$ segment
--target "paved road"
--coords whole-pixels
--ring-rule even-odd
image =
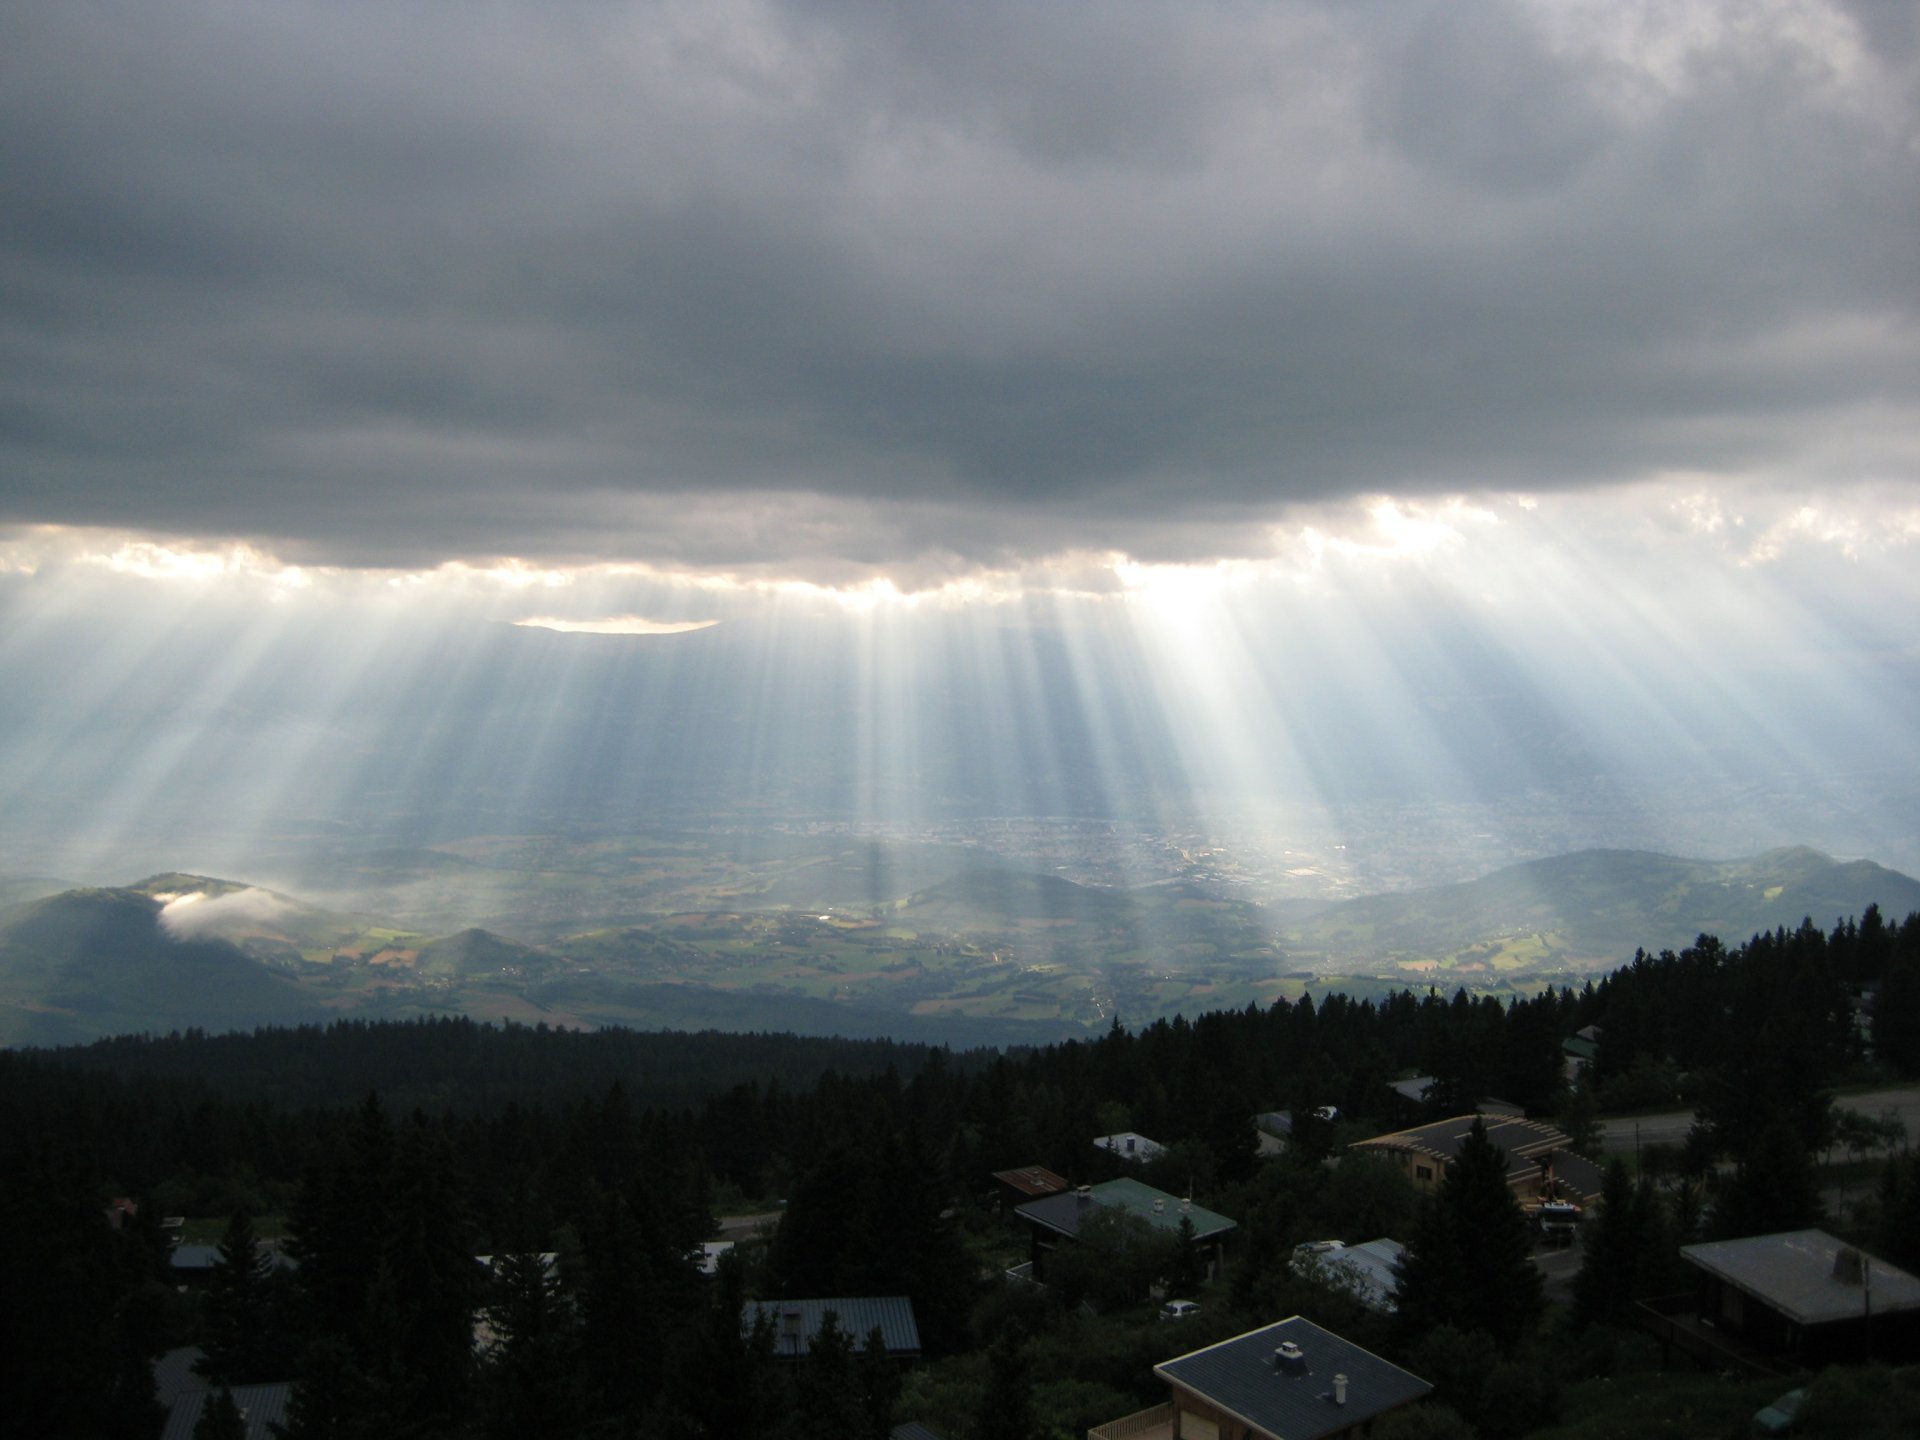
[[[776,1227],[783,1213],[779,1210],[765,1212],[717,1217],[719,1238],[733,1241],[746,1240],[762,1230],[770,1231]]]
[[[1643,1146],[1651,1144],[1683,1145],[1694,1120],[1694,1112],[1687,1110],[1603,1121],[1603,1147],[1608,1154],[1626,1154],[1632,1151],[1636,1142]],[[1835,1102],[1837,1108],[1848,1108],[1874,1119],[1891,1114],[1905,1122],[1910,1141],[1920,1140],[1920,1087],[1909,1086],[1840,1097]]]

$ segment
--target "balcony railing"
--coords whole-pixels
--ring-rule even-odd
[[[1672,1349],[1681,1352],[1702,1369],[1752,1376],[1774,1376],[1789,1373],[1786,1367],[1759,1353],[1734,1336],[1725,1333],[1697,1311],[1697,1297],[1691,1291],[1683,1294],[1651,1298],[1634,1303],[1634,1318],[1640,1327],[1662,1343],[1664,1358]]]
[[[1174,1430],[1176,1407],[1169,1401],[1094,1427],[1087,1432],[1089,1440],[1150,1440],[1171,1440]]]

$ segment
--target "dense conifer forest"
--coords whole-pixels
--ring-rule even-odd
[[[1844,1137],[1830,1088],[1850,1080],[1920,1076],[1920,914],[1894,926],[1871,909],[1859,920],[1647,955],[1594,983],[1510,1002],[1407,991],[1375,1003],[1334,996],[1171,1020],[1015,1053],[772,1035],[581,1033],[450,1020],[119,1038],[69,1050],[0,1053],[0,1211],[7,1237],[0,1385],[22,1434],[156,1435],[150,1360],[168,1346],[197,1343],[218,1383],[297,1379],[290,1436],[515,1435],[883,1436],[898,1421],[923,1418],[954,1438],[1070,1434],[1158,1399],[1150,1365],[1175,1351],[1148,1318],[1147,1286],[1198,1287],[1176,1252],[1146,1265],[1070,1265],[1048,1290],[1007,1286],[1000,1273],[1020,1248],[994,1200],[993,1171],[1040,1164],[1077,1183],[1121,1173],[1089,1139],[1130,1128],[1168,1145],[1135,1175],[1235,1219],[1233,1246],[1180,1350],[1299,1311],[1437,1378],[1440,1403],[1484,1435],[1524,1435],[1562,1414],[1568,1384],[1645,1361],[1623,1321],[1633,1299],[1673,1287],[1677,1246],[1693,1237],[1764,1233],[1821,1219],[1815,1162]],[[1589,1142],[1601,1109],[1699,1107],[1686,1150],[1613,1170],[1569,1304],[1550,1305],[1511,1269],[1525,1245],[1493,1151],[1465,1153],[1438,1194],[1420,1203],[1395,1171],[1357,1158],[1324,1165],[1347,1141],[1399,1125],[1389,1081],[1431,1074],[1430,1113],[1452,1115],[1497,1095]],[[926,1357],[905,1373],[857,1335],[834,1333],[798,1363],[775,1361],[769,1334],[739,1324],[745,1297],[908,1295],[918,1317]],[[1392,1235],[1412,1244],[1397,1320],[1384,1319],[1291,1265],[1295,1244],[1326,1233]],[[1920,1165],[1903,1151],[1887,1161],[1859,1236],[1894,1263],[1920,1266]],[[183,1297],[169,1284],[162,1215],[225,1220],[222,1260],[206,1293]],[[743,1244],[709,1277],[693,1261],[720,1213],[778,1210],[771,1242]],[[1289,1112],[1295,1140],[1283,1157],[1256,1156],[1254,1114]],[[1598,1026],[1598,1053],[1579,1086],[1566,1082],[1562,1043]],[[256,1265],[255,1229],[282,1226],[295,1269]],[[1479,1263],[1466,1281],[1448,1257],[1463,1246],[1507,1264]],[[118,1229],[104,1217],[119,1195],[141,1203]]]

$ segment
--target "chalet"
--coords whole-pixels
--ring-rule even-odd
[[[1233,1220],[1132,1179],[1122,1178],[1020,1205],[1014,1215],[1029,1227],[1031,1278],[1044,1282],[1047,1256],[1061,1244],[1076,1241],[1082,1222],[1105,1207],[1136,1215],[1157,1228],[1177,1232],[1183,1220],[1192,1222],[1194,1242],[1204,1274],[1213,1275],[1221,1262],[1223,1238],[1236,1227]]]
[[[1293,1115],[1289,1112],[1272,1111],[1259,1113],[1254,1116],[1257,1153],[1262,1157],[1276,1155],[1284,1152],[1291,1140],[1293,1131]]]
[[[1167,1148],[1160,1143],[1134,1132],[1120,1132],[1098,1137],[1093,1141],[1093,1147],[1130,1163],[1143,1164],[1164,1154]]]
[[[1586,1205],[1597,1200],[1605,1178],[1599,1166],[1571,1151],[1569,1137],[1550,1125],[1522,1118],[1471,1113],[1360,1141],[1349,1146],[1349,1153],[1376,1155],[1398,1165],[1423,1195],[1437,1189],[1449,1164],[1456,1158],[1476,1119],[1484,1124],[1487,1139],[1506,1154],[1508,1184],[1524,1207],[1538,1204],[1554,1198]]]
[[[750,1333],[762,1314],[772,1326],[775,1356],[782,1358],[802,1358],[831,1313],[840,1331],[849,1336],[856,1350],[862,1347],[870,1333],[878,1329],[888,1358],[905,1361],[920,1357],[921,1343],[911,1300],[903,1296],[746,1301],[741,1310],[742,1333]]]
[[[1393,1314],[1397,1307],[1394,1297],[1397,1286],[1395,1267],[1406,1249],[1401,1243],[1388,1237],[1349,1246],[1335,1242],[1325,1246],[1312,1246],[1304,1256],[1296,1252],[1295,1270],[1345,1291],[1369,1309],[1381,1314]]]
[[[993,1173],[1001,1210],[1007,1211],[1023,1203],[1064,1192],[1070,1188],[1067,1180],[1040,1166],[1029,1166]]]
[[[286,1420],[292,1387],[290,1382],[231,1387],[230,1393],[240,1414],[246,1440],[275,1440]],[[173,1400],[160,1440],[192,1440],[207,1406],[218,1392],[209,1388],[183,1392]]]
[[[1694,1323],[1768,1359],[1811,1365],[1875,1355],[1897,1362],[1920,1360],[1920,1278],[1814,1228],[1682,1247],[1681,1257],[1696,1273]]]
[[[1435,1076],[1418,1076],[1408,1079],[1390,1082],[1388,1087],[1395,1097],[1392,1103],[1396,1118],[1417,1119],[1424,1114],[1431,1113],[1428,1108],[1431,1103],[1438,1109],[1435,1090],[1439,1082]],[[1488,1097],[1478,1101],[1474,1108],[1481,1115],[1521,1118],[1525,1115],[1524,1107],[1504,1100]]]
[[[203,1289],[211,1284],[214,1271],[221,1264],[219,1244],[182,1243],[171,1246],[168,1259],[169,1272],[177,1287],[183,1289]],[[279,1240],[269,1239],[255,1241],[256,1251],[266,1258],[274,1271],[297,1269],[297,1261],[284,1250]]]
[[[1584,1027],[1562,1042],[1563,1072],[1570,1083],[1578,1079],[1579,1075],[1593,1064],[1598,1051],[1600,1027],[1592,1025]]]
[[[1302,1317],[1296,1316],[1156,1365],[1153,1372],[1168,1385],[1169,1399],[1161,1405],[1089,1430],[1089,1440],[1324,1440],[1363,1435],[1382,1415],[1420,1401],[1433,1390],[1429,1383]]]

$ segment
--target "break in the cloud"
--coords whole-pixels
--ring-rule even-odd
[[[1694,487],[1803,497],[1920,479],[1920,14],[1902,0],[1323,4],[592,3],[451,8],[425,0],[244,6],[29,0],[0,29],[0,521],[249,543],[281,564],[431,569],[451,561],[638,562],[669,572],[938,586],[1093,554],[1196,563],[1271,549],[1270,521],[1362,495],[1581,491],[1687,474]]]

